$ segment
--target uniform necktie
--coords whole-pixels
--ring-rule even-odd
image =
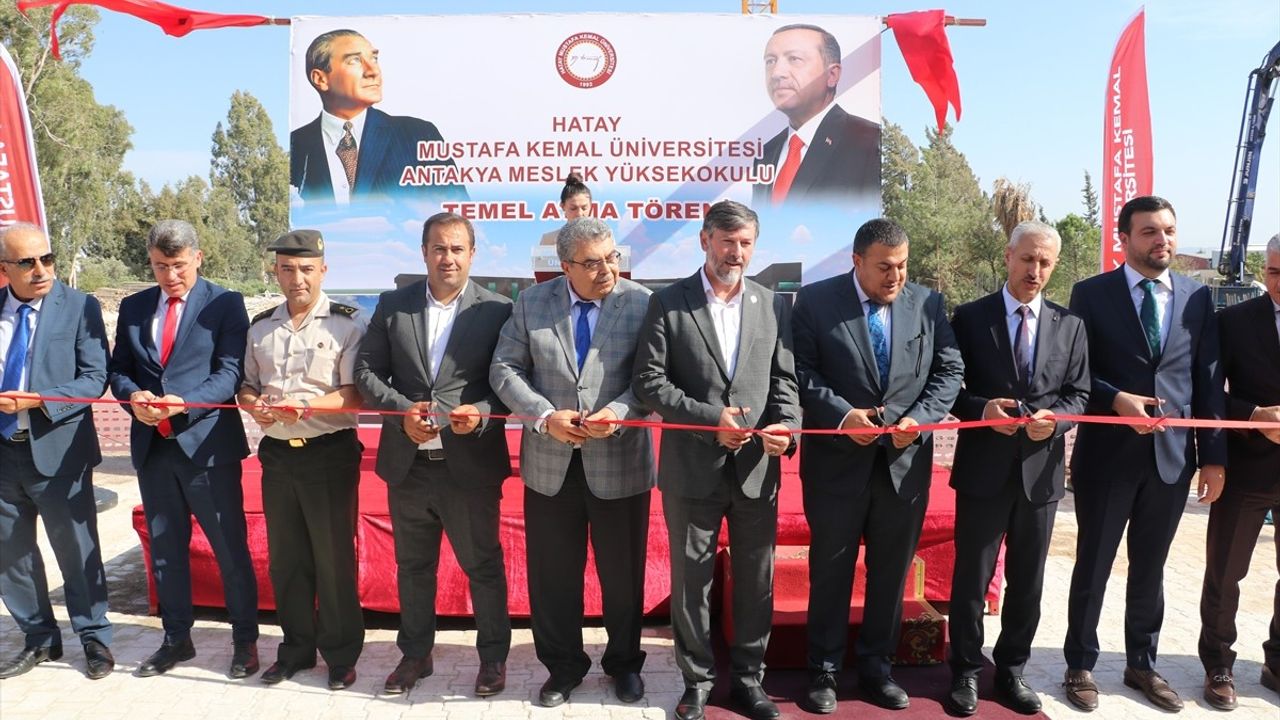
[[[17,310],[15,326],[10,345],[6,354],[4,374],[0,384],[0,391],[14,391],[21,390],[20,381],[26,365],[30,340],[30,328],[28,319],[33,309],[29,304],[20,304]],[[0,435],[8,441],[17,430],[18,414],[0,413]]]
[[[789,141],[787,157],[777,176],[773,185],[771,199],[774,204],[780,204],[787,195],[797,173],[801,160],[801,155],[804,144],[798,135],[792,134]]]
[[[575,305],[579,311],[574,334],[578,371],[582,370],[591,342],[591,330],[589,322],[590,312],[594,307],[594,303],[586,301],[577,301]]]
[[[348,121],[343,124],[344,133],[337,146],[335,151],[343,167],[349,188],[354,188],[358,155],[358,148],[352,132],[352,123]]]
[[[1158,316],[1154,291],[1155,281],[1145,278],[1139,283],[1143,292],[1140,317],[1152,360],[1158,360],[1161,354],[1162,343],[1161,338],[1160,318]]]
[[[873,302],[868,302],[869,308],[868,325],[874,353],[878,368],[881,390],[887,389],[890,358],[888,340],[886,336],[886,331],[881,311],[887,306]]]
[[[1016,333],[1017,338],[1014,348],[1014,356],[1021,392],[1026,392],[1030,385],[1032,374],[1032,363],[1033,351],[1030,340],[1030,331],[1028,319],[1031,314],[1030,308],[1025,305],[1020,305],[1016,312],[1020,315]]]
[[[178,307],[182,300],[178,297],[169,297],[162,330],[160,352],[160,363],[162,367],[166,366],[172,352],[178,327]],[[158,432],[164,437],[169,437],[173,434],[170,420],[166,418],[157,425]]]

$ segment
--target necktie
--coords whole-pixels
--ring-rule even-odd
[[[781,203],[787,195],[797,173],[801,160],[801,153],[805,143],[798,136],[793,134],[790,139],[788,147],[788,155],[773,184],[771,200],[775,204]]]
[[[160,358],[161,365],[166,366],[172,352],[178,328],[178,307],[182,300],[178,297],[169,297],[161,335]],[[172,429],[170,420],[166,418],[157,425],[158,432],[165,438],[172,436]]]
[[[589,320],[591,310],[595,307],[593,303],[585,301],[577,301],[575,305],[579,311],[574,334],[578,370],[581,371],[591,343],[591,331]]]
[[[1032,363],[1033,351],[1030,340],[1030,331],[1028,319],[1031,314],[1030,308],[1025,305],[1020,305],[1016,312],[1020,315],[1016,333],[1016,342],[1014,346],[1014,356],[1020,389],[1022,393],[1026,392],[1030,385],[1032,374]]]
[[[30,305],[20,304],[17,311],[14,332],[6,356],[4,373],[0,385],[0,391],[12,391],[21,390],[20,381],[26,365],[30,335],[29,317],[33,309]],[[8,441],[17,430],[17,414],[0,413],[0,435]]]
[[[1157,361],[1161,354],[1162,343],[1161,338],[1160,318],[1158,316],[1154,291],[1155,281],[1145,278],[1139,283],[1143,292],[1140,317],[1152,359]]]
[[[868,325],[874,353],[878,368],[881,390],[887,389],[890,358],[889,347],[882,312],[886,306],[875,302],[869,302]]]
[[[352,133],[352,123],[348,121],[343,124],[344,133],[337,146],[335,151],[344,169],[349,189],[354,187],[356,173],[358,154],[357,144]]]

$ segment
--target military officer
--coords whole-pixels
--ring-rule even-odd
[[[354,539],[362,447],[355,431],[360,400],[352,372],[365,325],[356,308],[330,301],[321,288],[326,271],[322,233],[314,230],[295,230],[281,236],[268,249],[276,253],[274,268],[285,302],[254,317],[249,330],[243,382],[237,400],[266,433],[257,450],[262,467],[262,496],[268,536],[270,576],[277,604],[277,615],[284,634],[275,663],[262,674],[262,683],[277,684],[301,670],[315,667],[317,650],[329,668],[328,687],[340,691],[356,682],[355,665],[364,644],[363,617],[357,593]]]

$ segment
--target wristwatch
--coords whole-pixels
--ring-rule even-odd
[[[304,421],[313,418],[314,412],[308,400],[304,399],[299,400],[303,406],[303,410],[299,417],[299,419]]]

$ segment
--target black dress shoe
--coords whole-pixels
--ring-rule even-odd
[[[489,697],[500,693],[505,689],[506,671],[505,662],[482,662],[478,671],[474,687],[475,693],[478,697]]]
[[[780,717],[780,712],[777,706],[759,686],[739,686],[735,685],[730,688],[730,699],[745,715],[753,720],[775,720]]]
[[[37,665],[50,660],[59,660],[62,656],[62,647],[58,645],[47,647],[25,648],[13,659],[0,666],[0,679],[13,677],[27,673]]]
[[[810,712],[820,714],[829,714],[835,711],[837,707],[837,683],[834,675],[829,672],[820,672],[813,675],[804,700],[804,708]]]
[[[307,665],[291,665],[277,661],[270,666],[260,677],[260,681],[264,684],[269,685],[275,685],[294,676],[297,672],[313,668],[316,664],[312,663]]]
[[[86,662],[86,676],[90,679],[95,680],[103,678],[110,674],[114,668],[115,662],[113,655],[105,645],[95,640],[89,640],[83,645]]]
[[[995,695],[1003,704],[1021,714],[1032,715],[1037,713],[1041,710],[1042,704],[1037,694],[1031,689],[1022,676],[1006,675],[997,674],[995,681]]]
[[[705,713],[704,709],[710,697],[710,691],[693,688],[687,688],[682,695],[675,709],[674,715],[677,720],[703,720]]]
[[[144,661],[138,668],[136,674],[140,677],[150,677],[162,674],[170,670],[179,662],[190,660],[197,655],[191,640],[188,638],[175,644],[166,640],[159,649]]]
[[[568,680],[551,677],[541,687],[539,693],[539,704],[545,707],[556,707],[563,704],[568,700],[573,689],[580,685],[581,679]]]
[[[387,677],[384,684],[384,692],[388,694],[402,694],[413,689],[421,678],[429,677],[433,672],[433,661],[430,655],[420,658],[411,657],[406,655],[400,661],[396,667]]]
[[[909,706],[909,698],[906,692],[889,676],[860,679],[859,684],[862,694],[866,700],[882,708],[895,710],[904,709]]]
[[[958,676],[953,678],[950,690],[945,700],[945,707],[948,712],[953,715],[965,717],[973,715],[977,710],[978,702],[977,677]]]
[[[644,697],[645,687],[642,677],[636,672],[627,672],[614,676],[615,694],[618,699],[625,703],[636,703]]]
[[[357,678],[357,674],[354,666],[337,665],[329,668],[328,677],[328,688],[332,691],[337,691],[349,688],[354,684]]]
[[[233,655],[228,674],[231,679],[242,679],[257,673],[260,667],[258,650],[256,642],[248,642],[246,643],[235,643],[233,647]]]

